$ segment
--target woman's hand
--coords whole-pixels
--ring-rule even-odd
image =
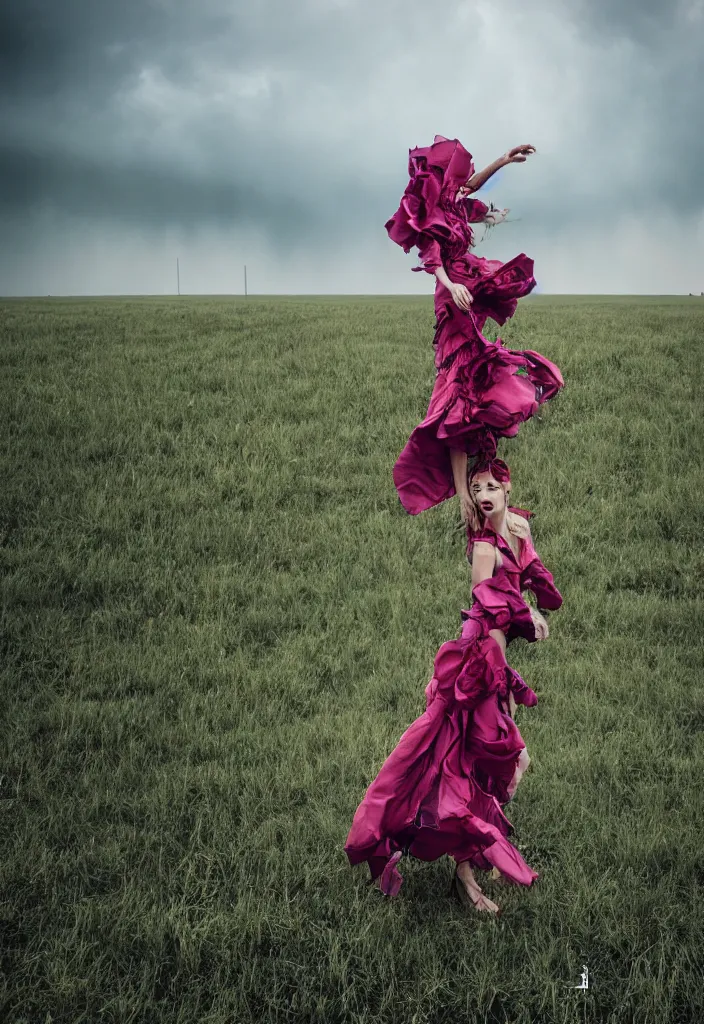
[[[460,509],[463,524],[475,533],[479,528],[479,516],[475,505],[468,492],[466,493],[459,493]]]
[[[509,208],[504,208],[500,210],[492,207],[484,218],[484,223],[490,226],[494,226],[505,220],[510,210]]]
[[[465,312],[468,312],[473,298],[471,294],[466,287],[462,284],[451,281],[445,269],[442,265],[435,268],[435,274],[437,279],[445,288],[449,290],[456,305]]]
[[[528,156],[536,151],[535,147],[529,144],[524,144],[519,146],[514,147],[505,154],[503,159],[506,163],[517,162],[525,162]]]
[[[448,286],[454,302],[463,311],[468,312],[473,299],[472,295],[464,285],[458,283],[450,282]]]
[[[535,628],[536,640],[542,640],[547,638],[549,634],[548,626],[547,622],[541,613],[535,609],[531,608],[531,618]]]

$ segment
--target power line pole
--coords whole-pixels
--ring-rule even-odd
[[[179,264],[179,260],[178,257],[176,261],[177,265],[177,288],[178,294],[180,297],[180,283]]]
[[[244,266],[244,291],[246,297],[247,295],[247,269],[245,264]]]

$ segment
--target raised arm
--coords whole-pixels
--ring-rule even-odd
[[[470,193],[472,193],[480,189],[501,167],[505,166],[507,162],[506,155],[496,159],[480,171],[476,172],[467,182],[465,186]]]
[[[470,193],[476,191],[480,188],[502,167],[514,162],[524,162],[530,154],[535,152],[535,147],[529,144],[524,144],[513,148],[486,167],[469,178],[465,186]]]

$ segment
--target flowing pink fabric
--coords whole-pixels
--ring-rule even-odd
[[[474,172],[472,157],[458,141],[436,136],[433,145],[409,151],[409,183],[396,213],[385,225],[391,239],[407,251],[417,246],[423,266],[412,268],[433,273],[442,264],[452,282],[464,284],[474,297],[469,313],[457,308],[448,289],[438,280],[435,289],[436,327],[434,341],[437,376],[426,417],[414,430],[395,465],[393,477],[402,504],[408,512],[415,515],[455,494],[449,449],[454,447],[470,454],[496,454],[497,438],[516,436],[521,424],[535,414],[540,404],[553,397],[564,384],[559,367],[533,350],[508,350],[500,339],[493,343],[481,333],[488,316],[501,325],[514,314],[518,299],[534,289],[533,262],[523,252],[506,263],[475,256],[469,249],[473,243],[471,224],[483,220],[489,209],[482,202],[469,198],[455,201],[457,190]]]
[[[464,621],[459,639],[444,643],[437,652],[432,677],[425,690],[426,711],[409,726],[369,787],[354,816],[344,849],[351,865],[367,861],[372,881],[381,875],[381,890],[387,895],[397,895],[403,880],[397,865],[404,853],[428,862],[446,854],[480,869],[498,868],[504,876],[519,884],[530,885],[538,877],[507,838],[514,831],[501,806],[508,802],[508,792],[524,742],[508,710],[509,691],[518,705],[535,706],[538,697],[508,665],[498,644],[489,634],[490,629],[502,629],[509,640],[516,635],[534,642],[535,632],[529,609],[521,595],[522,589],[534,589],[542,608],[558,608],[563,601],[547,569],[543,566],[529,538],[523,541],[518,561],[505,540],[489,528],[470,539],[470,545],[481,539],[499,547],[503,563],[493,577],[474,587],[472,611],[462,613]]]

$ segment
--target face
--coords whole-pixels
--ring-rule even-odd
[[[486,518],[496,513],[500,513],[507,507],[507,498],[510,487],[510,483],[503,484],[499,482],[488,472],[483,472],[475,475],[472,479],[470,485],[470,495],[480,511]]]

